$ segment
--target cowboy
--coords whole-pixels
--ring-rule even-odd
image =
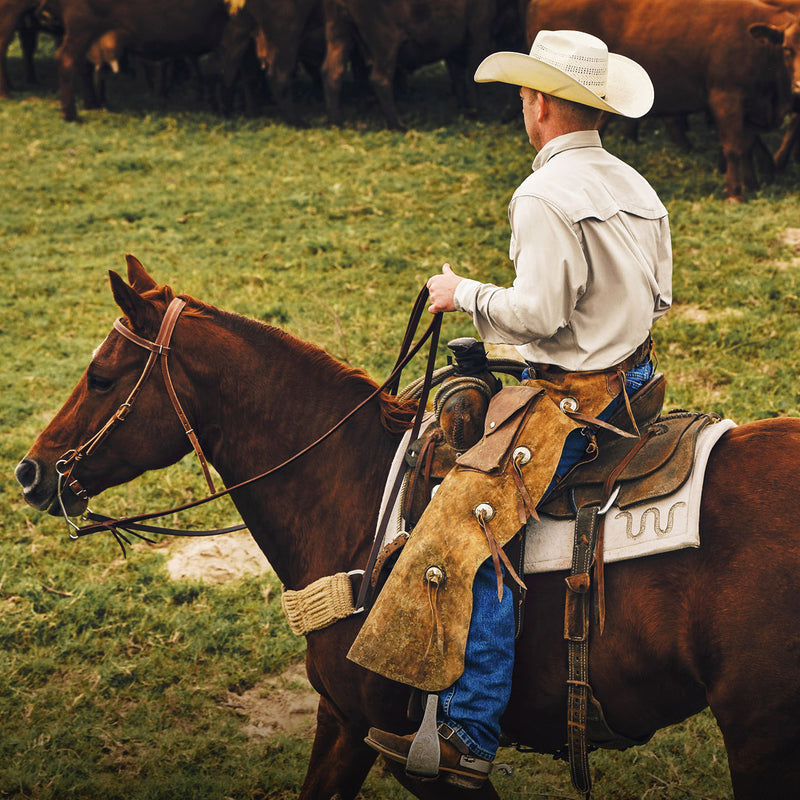
[[[499,81],[519,86],[525,129],[537,153],[531,174],[517,189],[508,205],[511,230],[510,255],[517,275],[507,289],[459,276],[447,265],[428,281],[431,312],[467,311],[484,341],[515,345],[529,366],[523,384],[535,402],[532,452],[539,469],[523,476],[527,495],[537,504],[556,480],[585,456],[593,431],[654,374],[650,333],[652,323],[670,308],[672,261],[667,211],[645,179],[602,147],[598,129],[603,111],[634,118],[646,114],[655,96],[648,74],[632,60],[610,52],[598,38],[576,31],[539,31],[529,53],[500,52],[489,56],[477,69],[475,81]],[[444,482],[420,520],[349,657],[386,676],[438,693],[438,770],[442,780],[472,788],[481,787],[489,773],[499,744],[500,720],[510,696],[514,648],[514,615],[510,593],[502,591],[498,549],[520,528],[515,505],[503,512],[503,498],[474,506],[502,484],[505,495],[512,483],[480,471],[480,459],[467,452]],[[427,584],[418,606],[427,595],[440,644],[414,652],[424,664],[398,666],[385,651],[402,649],[406,663],[413,648],[413,618],[413,594],[426,563],[439,564],[440,576]],[[458,596],[458,574],[472,558],[471,615],[461,651],[448,645],[460,632],[441,638],[442,628],[471,598],[450,601],[439,589],[446,575],[454,597]],[[372,728],[366,742],[390,759],[406,764],[415,739]],[[487,540],[475,536],[476,526],[460,531],[472,514],[481,524]],[[480,505],[487,505],[493,516],[478,517]],[[486,558],[486,541],[495,557]],[[393,595],[392,581],[403,584]]]

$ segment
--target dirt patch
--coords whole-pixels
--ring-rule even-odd
[[[304,738],[313,738],[316,727],[316,712],[319,697],[307,680],[304,663],[293,665],[278,677],[266,679],[243,693],[228,692],[224,706],[243,718],[243,732],[250,737],[268,737],[283,733]],[[201,579],[210,583],[220,583],[270,571],[271,567],[261,551],[247,532],[243,532],[171,543],[167,568],[172,579]]]
[[[800,228],[787,228],[778,238],[781,243],[796,250],[800,250]]]
[[[170,545],[170,556],[166,565],[171,579],[201,579],[210,583],[220,583],[252,575],[260,575],[272,570],[269,563],[248,532],[245,531],[210,537],[188,539]]]
[[[301,663],[292,666],[279,676],[262,682],[241,694],[229,692],[224,706],[247,720],[242,729],[247,736],[260,738],[269,737],[282,733],[309,739],[314,737],[316,725],[316,712],[319,697],[310,685],[305,673],[305,666]]]

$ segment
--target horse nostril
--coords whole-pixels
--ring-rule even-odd
[[[15,477],[24,490],[28,491],[35,487],[39,481],[40,469],[38,463],[30,459],[23,459],[18,465],[15,470]]]

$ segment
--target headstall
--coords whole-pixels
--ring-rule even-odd
[[[55,464],[58,475],[58,499],[63,516],[71,530],[69,538],[76,539],[95,532],[111,531],[125,554],[124,543],[131,544],[122,531],[149,541],[143,533],[185,536],[208,536],[246,529],[244,524],[213,530],[184,530],[143,524],[149,520],[156,519],[205,504],[274,473],[298,459],[329,437],[354,415],[383,391],[396,392],[401,372],[429,338],[430,346],[426,371],[417,412],[412,428],[412,441],[419,430],[431,384],[442,316],[439,312],[415,344],[413,338],[425,307],[428,291],[424,286],[416,300],[395,366],[389,377],[327,432],[283,462],[260,474],[220,491],[215,489],[207,461],[196,435],[179,401],[169,373],[168,358],[173,331],[186,302],[176,296],[168,306],[155,341],[150,341],[132,332],[118,318],[114,323],[114,329],[131,342],[149,351],[149,357],[137,382],[126,399],[104,425],[89,439],[80,446],[65,453]],[[70,519],[63,502],[62,492],[66,486],[79,498],[88,500],[90,496],[73,473],[81,460],[91,455],[127,417],[144,384],[160,359],[162,375],[173,407],[198,458],[210,491],[209,496],[163,511],[146,513],[128,517],[114,518],[87,510],[83,518],[92,524],[78,526]]]

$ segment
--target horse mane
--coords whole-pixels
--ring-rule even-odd
[[[179,294],[179,298],[187,302],[182,315],[198,318],[208,318],[215,314],[226,320],[231,329],[238,330],[254,339],[269,337],[284,342],[297,351],[299,356],[308,360],[312,368],[324,369],[332,382],[339,385],[342,390],[352,390],[354,394],[366,396],[377,388],[378,383],[362,369],[349,366],[337,360],[323,349],[299,338],[281,329],[256,320],[203,303],[186,294]],[[382,426],[390,435],[399,437],[411,427],[418,405],[415,399],[402,399],[383,391],[378,396]],[[141,293],[145,299],[158,300],[168,305],[175,296],[171,286],[160,285]]]

